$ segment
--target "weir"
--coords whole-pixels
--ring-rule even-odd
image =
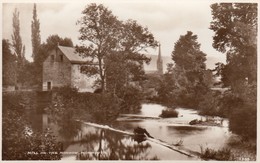
[[[172,150],[180,153],[189,157],[200,157],[200,153],[189,150],[187,150],[184,148],[182,148],[169,144],[168,143],[163,141],[159,139],[153,138],[149,138],[147,137],[146,139],[151,142],[155,143],[168,148]],[[99,128],[116,132],[132,136],[134,136],[134,133],[113,128],[107,125],[102,125],[94,123],[86,122],[80,120],[76,120],[82,123],[90,126]]]
[[[152,116],[139,115],[133,114],[119,114],[119,117],[123,117],[136,118],[150,119],[162,119],[160,117]]]

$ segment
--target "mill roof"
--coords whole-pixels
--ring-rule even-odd
[[[71,47],[59,46],[58,47],[64,55],[68,58],[71,63],[86,63],[90,64],[89,63],[92,59],[93,58],[80,56],[80,54],[76,52],[75,48]],[[95,62],[94,64],[96,64]]]

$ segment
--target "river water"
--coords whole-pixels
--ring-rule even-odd
[[[128,134],[120,133],[91,126],[87,124],[77,122],[78,125],[70,124],[61,131],[57,125],[52,123],[46,114],[38,114],[33,116],[32,121],[36,128],[40,129],[51,128],[59,141],[64,142],[64,148],[63,159],[70,159],[75,160],[76,158],[81,160],[88,159],[96,160],[99,159],[103,159],[138,160],[156,159],[163,160],[199,160],[199,157],[190,157],[168,148],[155,142],[148,140],[141,141],[136,141],[136,138]],[[131,114],[131,116],[126,115],[119,117],[112,127],[126,132],[133,133],[133,130],[137,127],[145,128],[156,140],[160,140],[170,145],[182,141],[182,147],[189,151],[198,152],[207,147],[215,149],[221,148],[225,146],[231,134],[228,130],[228,121],[224,120],[223,126],[195,126],[189,125],[189,121],[196,119],[203,120],[208,117],[198,115],[196,111],[191,109],[177,108],[179,115],[177,118],[158,118],[164,108],[163,106],[156,104],[143,104],[140,113],[136,114],[136,117]],[[70,128],[75,128],[75,126],[79,126],[77,130]]]
[[[183,141],[183,146],[193,151],[201,152],[201,147],[205,149],[207,147],[215,149],[221,148],[225,146],[231,134],[228,130],[228,121],[226,120],[223,121],[223,125],[221,127],[217,126],[199,126],[189,125],[189,121],[196,119],[200,120],[204,120],[208,117],[198,115],[197,110],[178,108],[175,110],[178,111],[180,115],[176,118],[150,119],[129,119],[123,120],[119,123],[126,126],[127,130],[131,131],[138,126],[144,128],[155,138],[160,139],[169,143],[169,144],[173,144],[181,140]],[[155,104],[143,104],[142,109],[140,115],[154,117],[158,117],[162,111],[165,107]]]

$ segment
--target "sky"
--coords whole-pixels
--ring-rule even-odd
[[[120,1],[113,0],[108,1],[73,1],[73,3],[65,1],[52,3],[48,3],[41,1],[28,1],[31,3],[2,3],[2,37],[9,40],[11,43],[12,28],[12,20],[14,9],[17,8],[20,13],[20,24],[22,41],[26,48],[26,58],[30,61],[32,61],[31,26],[33,7],[33,2],[37,3],[37,10],[38,18],[40,21],[40,27],[41,41],[44,43],[49,35],[57,34],[61,37],[67,37],[72,39],[74,45],[80,44],[78,38],[80,34],[78,33],[79,26],[76,25],[76,21],[82,17],[81,11],[89,4],[94,2],[99,4],[100,3],[109,8],[115,16],[117,16],[119,20],[124,20],[131,19],[136,20],[141,25],[148,28],[150,32],[154,35],[155,39],[161,43],[161,51],[163,56],[170,56],[174,48],[174,44],[180,37],[180,35],[185,35],[187,31],[191,31],[198,36],[198,41],[201,45],[201,50],[208,55],[206,56],[212,59],[216,62],[225,62],[225,55],[215,50],[212,46],[214,32],[209,29],[210,23],[212,20],[210,4],[215,1],[208,1],[204,0],[196,1],[173,1],[167,0],[163,1],[155,0],[145,1],[147,0],[137,1]],[[158,54],[158,49],[149,50],[149,54]]]

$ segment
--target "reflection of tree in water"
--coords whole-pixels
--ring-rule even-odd
[[[141,110],[140,112],[142,106],[141,105],[141,101],[139,100],[137,100],[134,102],[130,100],[128,101],[130,102],[125,102],[125,101],[121,103],[121,106],[122,110],[121,108],[122,113],[127,114],[137,114],[141,112]]]
[[[58,111],[56,112],[52,111],[51,113],[49,112],[48,116],[52,123],[56,124],[57,125],[59,134],[64,138],[68,140],[72,139],[73,138],[77,135],[80,130],[80,126],[81,126],[80,122],[76,121],[75,122],[74,116],[74,112],[72,109],[68,109],[65,111],[66,110],[61,110],[59,113]],[[60,109],[65,109],[63,108],[62,108]]]
[[[127,136],[112,131],[104,130],[100,130],[99,132],[93,133],[88,133],[81,141],[84,147],[83,151],[78,153],[77,158],[77,159],[82,160],[147,160],[152,159],[154,160],[159,159],[155,156],[149,158],[149,150],[152,146],[148,143],[138,143],[134,141],[134,139],[129,136]]]
[[[58,123],[59,127],[59,132],[64,138],[69,139],[70,139],[76,136],[78,133],[80,129],[80,123],[76,121],[73,119],[73,115],[70,113],[66,113],[59,119]]]

